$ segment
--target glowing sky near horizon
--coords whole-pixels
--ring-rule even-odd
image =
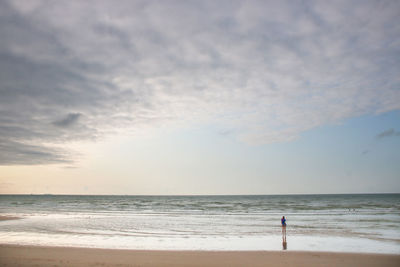
[[[400,192],[400,8],[399,1],[68,1],[8,1],[0,0],[0,193],[109,194],[254,194]]]

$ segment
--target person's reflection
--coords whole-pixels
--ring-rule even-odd
[[[283,242],[282,243],[283,250],[287,250],[287,242],[285,241]]]

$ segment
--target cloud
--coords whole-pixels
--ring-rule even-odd
[[[60,120],[57,120],[53,122],[54,125],[60,127],[69,127],[77,123],[78,120],[81,115],[80,113],[68,113],[66,117]]]
[[[361,151],[363,152],[360,154],[365,155],[371,152],[369,151],[371,150],[366,149],[367,150]]]
[[[396,1],[358,1],[328,2],[276,1],[146,1],[74,1],[58,2],[36,1],[0,1],[0,130],[0,143],[9,150],[1,157],[0,164],[35,164],[56,163],[70,160],[71,155],[64,145],[77,140],[93,140],[121,129],[127,129],[131,132],[163,125],[170,127],[188,127],[192,124],[211,123],[218,126],[223,133],[226,128],[241,141],[254,144],[264,144],[294,140],[300,133],[321,125],[335,123],[351,117],[400,109],[400,65],[397,59],[400,51],[400,3]],[[38,152],[34,157],[29,151]]]
[[[389,129],[380,133],[375,137],[379,139],[391,137],[400,136],[400,132],[395,130],[392,128],[390,129]]]
[[[234,131],[227,129],[223,129],[225,130],[220,130],[218,133],[222,136],[228,136],[234,133],[232,132]]]
[[[33,165],[42,164],[63,163],[61,164],[71,163],[69,152],[63,149],[58,149],[53,147],[49,148],[42,145],[38,146],[21,143],[10,141],[6,142],[8,143],[0,142],[0,162],[4,165]]]

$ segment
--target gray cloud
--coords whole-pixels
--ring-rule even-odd
[[[400,3],[396,1],[345,1],[341,2],[263,1],[76,1],[55,2],[41,1],[0,1],[0,142],[8,152],[2,153],[0,164],[34,164],[57,163],[70,160],[71,155],[63,145],[76,140],[91,140],[127,128],[131,131],[162,125],[172,127],[209,122],[219,126],[222,132],[227,128],[241,140],[249,143],[262,144],[294,140],[302,132],[317,126],[336,122],[350,117],[400,109],[400,65],[397,59],[400,51]]]
[[[365,155],[371,152],[370,151],[370,150],[367,149],[368,150],[361,151],[363,152],[360,154]]]
[[[392,128],[387,130],[386,130],[380,133],[375,137],[379,139],[390,137],[399,136],[400,136],[400,132],[395,130]]]
[[[69,127],[77,123],[77,122],[79,118],[82,114],[78,113],[69,113],[65,118],[58,120],[57,120],[52,123],[56,126],[61,127]]]
[[[35,146],[37,145],[31,145],[10,141],[6,143],[0,142],[0,162],[4,165],[33,165],[42,164],[61,163],[65,164],[67,163],[71,163],[70,156],[66,150],[62,149],[44,147],[43,145]]]

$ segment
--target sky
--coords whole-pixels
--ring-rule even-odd
[[[0,1],[0,194],[130,194],[134,195],[253,194],[394,193],[400,192],[400,1],[395,1],[162,1]]]

